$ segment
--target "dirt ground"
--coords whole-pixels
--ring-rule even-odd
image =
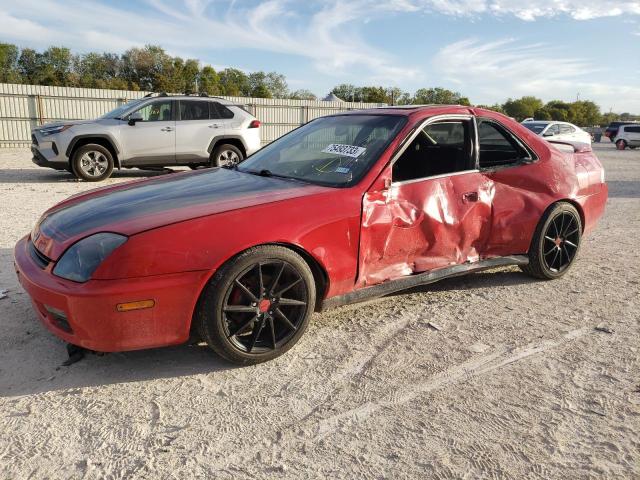
[[[17,282],[12,266],[12,247],[30,229],[42,211],[66,197],[95,186],[71,180],[71,175],[33,166],[27,150],[0,151],[0,289],[10,289],[0,305],[0,478],[316,478],[545,478],[640,478],[640,255],[640,150],[617,152],[610,143],[594,145],[606,169],[611,194],[606,213],[595,232],[585,240],[575,267],[564,278],[551,282],[535,281],[511,267],[454,279],[371,302],[314,315],[310,328],[294,350],[272,362],[247,368],[233,368],[199,345],[88,357],[69,367],[60,366],[67,357],[64,344],[39,325],[28,298]],[[151,174],[133,171],[116,174],[111,183]],[[602,324],[613,333],[595,329]]]

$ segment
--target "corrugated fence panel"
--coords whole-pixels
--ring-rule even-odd
[[[46,122],[91,119],[98,117],[130,100],[141,98],[149,92],[28,85],[0,84],[0,148],[26,147],[31,143],[30,136],[31,129]],[[295,128],[315,118],[347,110],[377,107],[385,104],[342,102],[331,102],[304,100],[255,98],[243,97],[223,97],[225,99],[244,106],[262,122],[262,141],[263,145],[276,139]]]

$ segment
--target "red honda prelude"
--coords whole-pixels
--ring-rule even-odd
[[[246,365],[271,359],[290,349],[304,333],[313,311],[346,304],[469,272],[516,264],[526,273],[540,279],[555,279],[565,274],[577,256],[583,236],[591,231],[603,212],[608,194],[602,166],[587,144],[550,144],[513,120],[492,111],[460,106],[410,106],[365,110],[318,118],[278,139],[233,168],[216,168],[179,173],[102,188],[70,198],[50,209],[15,247],[15,267],[19,280],[32,299],[36,313],[47,328],[66,342],[91,350],[106,352],[148,348],[184,343],[196,332],[221,357]]]

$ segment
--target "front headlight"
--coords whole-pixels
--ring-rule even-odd
[[[85,282],[90,279],[93,273],[110,254],[127,240],[126,236],[113,233],[98,233],[81,240],[72,245],[62,256],[58,261],[52,272],[59,277],[78,282]]]
[[[48,136],[54,134],[60,133],[72,127],[74,125],[72,124],[64,124],[66,125],[61,125],[57,126],[47,127],[40,129],[41,134],[44,136]]]

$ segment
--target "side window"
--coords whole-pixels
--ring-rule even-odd
[[[198,100],[180,100],[180,119],[184,121],[193,120],[209,120],[209,104],[210,102]]]
[[[233,113],[230,109],[223,105],[217,102],[209,102],[210,106],[210,117],[213,119],[230,119],[234,117]]]
[[[173,100],[165,100],[163,101],[157,101],[146,105],[135,112],[139,113],[142,117],[142,120],[146,122],[159,121],[172,121],[172,110]]]
[[[635,133],[640,133],[640,127],[637,127],[634,126],[630,127],[624,127],[624,131],[626,132]]]
[[[392,172],[392,178],[394,182],[405,181],[458,172],[476,168],[472,157],[471,122],[466,120],[450,120],[437,122],[424,127],[394,164]]]
[[[530,159],[530,155],[508,131],[498,124],[487,120],[480,120],[478,128],[479,146],[480,168],[493,168],[512,165]]]
[[[575,130],[572,126],[562,124],[564,125],[560,125],[560,133],[563,134],[570,134],[575,132]]]
[[[552,124],[546,132],[548,134],[557,135],[560,133],[560,129],[558,124]]]

